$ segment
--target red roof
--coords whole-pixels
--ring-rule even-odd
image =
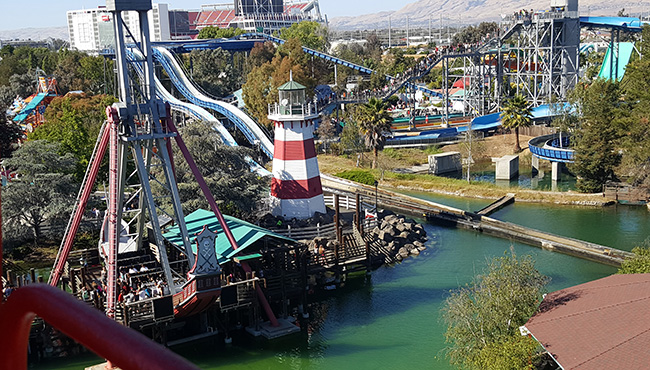
[[[457,88],[463,88],[467,87],[470,83],[470,78],[468,77],[464,77],[466,78],[460,78],[456,80],[452,86],[452,87]]]
[[[526,327],[564,369],[648,369],[650,362],[650,274],[631,274],[627,275],[614,275],[604,278],[551,293],[546,296],[535,315],[527,322]]]

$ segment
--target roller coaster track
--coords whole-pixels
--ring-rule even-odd
[[[352,69],[367,74],[379,73],[370,68],[346,61],[342,59],[323,52],[302,46],[302,50],[306,53],[320,58]],[[424,87],[413,84],[410,81],[421,77],[425,75],[437,64],[443,59],[441,57],[424,72],[405,81],[399,82],[399,87],[392,90],[397,91],[400,87],[406,86],[410,88],[414,88],[430,95],[441,97],[444,96],[440,93]],[[265,39],[281,45],[287,41],[285,40],[271,35],[260,33],[247,33],[239,36],[240,37],[256,37]],[[385,75],[385,78],[389,81],[397,81],[396,77],[389,75]],[[391,90],[391,94],[387,96],[393,95]]]

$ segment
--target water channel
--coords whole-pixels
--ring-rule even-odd
[[[615,272],[616,268],[465,230],[425,225],[429,238],[428,249],[418,257],[409,258],[400,264],[375,270],[369,278],[362,276],[350,279],[345,288],[330,292],[313,308],[313,320],[308,329],[299,335],[270,342],[256,342],[245,336],[235,337],[232,345],[225,346],[218,340],[208,340],[174,349],[204,369],[323,369],[451,369],[444,355],[444,327],[440,320],[439,311],[450,290],[469,282],[475,274],[483,269],[486,259],[502,255],[512,249],[519,255],[532,255],[539,270],[552,278],[549,290],[555,290],[607,276]],[[588,208],[516,203],[494,214],[495,218],[627,250],[643,242],[650,233],[650,212],[644,207],[626,207]],[[488,200],[457,198],[425,193],[409,193],[414,196],[468,210],[477,210],[488,204]],[[77,369],[97,363],[99,359],[87,357],[49,362],[32,368],[62,368]]]

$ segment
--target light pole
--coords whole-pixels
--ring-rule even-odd
[[[378,190],[377,192],[378,186],[378,181],[376,180],[374,181],[375,191],[375,205],[376,219],[379,220],[378,205]]]

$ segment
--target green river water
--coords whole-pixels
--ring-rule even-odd
[[[368,278],[361,276],[349,280],[345,288],[330,292],[313,308],[311,325],[303,333],[271,342],[255,341],[244,335],[234,337],[233,344],[226,346],[216,339],[173,348],[203,369],[236,369],[259,370],[282,369],[355,369],[451,369],[444,355],[444,328],[440,320],[439,311],[450,290],[470,281],[475,274],[483,269],[486,259],[504,254],[512,248],[518,255],[530,254],[534,257],[538,270],[552,278],[549,289],[553,291],[603,277],[615,272],[615,268],[470,231],[425,224],[429,238],[428,249],[420,255],[395,266],[379,268]],[[492,215],[496,218],[555,233],[627,250],[644,241],[650,233],[650,212],[644,207],[583,208],[516,203]],[[408,194],[467,210],[477,210],[488,204],[487,200],[466,199],[419,193]],[[29,368],[53,368],[76,369],[98,363],[99,359],[89,356],[50,362]]]

